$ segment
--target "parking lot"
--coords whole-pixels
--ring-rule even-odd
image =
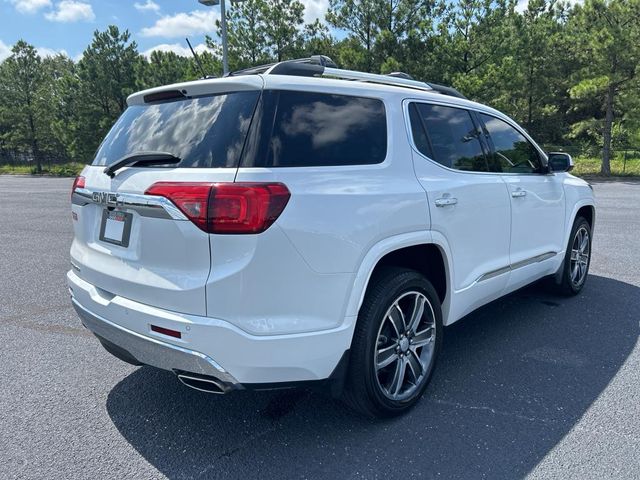
[[[598,204],[591,274],[582,295],[559,299],[535,285],[492,303],[445,330],[443,354],[431,384],[420,404],[408,416],[376,422],[359,418],[329,396],[310,391],[244,392],[220,397],[184,388],[171,373],[130,366],[109,355],[81,325],[69,302],[65,276],[72,233],[69,195],[72,179],[14,177],[0,176],[0,359],[2,367],[0,398],[0,478],[350,478],[595,478],[640,478],[640,184],[629,181],[594,183]]]

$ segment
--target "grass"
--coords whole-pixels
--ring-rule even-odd
[[[611,160],[611,176],[640,176],[640,158],[631,159],[627,159],[625,167],[623,158],[615,158]],[[575,167],[571,173],[578,176],[600,176],[601,158],[576,157],[574,159]]]
[[[45,175],[65,177],[76,177],[86,165],[82,163],[73,162],[59,165],[44,165],[41,174]],[[34,166],[0,165],[0,174],[27,175],[32,174],[36,174],[36,170]]]

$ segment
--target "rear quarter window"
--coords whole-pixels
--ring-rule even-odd
[[[261,145],[254,154],[249,147],[248,154],[243,162],[243,166],[275,167],[303,167],[377,164],[385,160],[387,148],[387,128],[385,107],[382,101],[378,99],[324,93],[268,90],[263,93],[263,105],[258,134],[261,138],[255,143]]]

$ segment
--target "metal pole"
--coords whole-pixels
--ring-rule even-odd
[[[225,0],[220,0],[221,16],[221,28],[223,52],[223,75],[227,75],[229,73],[228,60],[227,34],[226,21],[225,4]]]

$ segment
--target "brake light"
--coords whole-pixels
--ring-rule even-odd
[[[86,180],[84,176],[77,176],[74,180],[71,192],[71,196],[73,196],[73,194],[77,188],[85,188],[85,182]]]
[[[255,234],[263,232],[269,228],[280,215],[286,206],[290,197],[290,192],[284,184],[280,183],[199,183],[177,182],[159,182],[152,185],[144,194],[163,196],[170,200],[195,224],[205,232],[220,234]]]

